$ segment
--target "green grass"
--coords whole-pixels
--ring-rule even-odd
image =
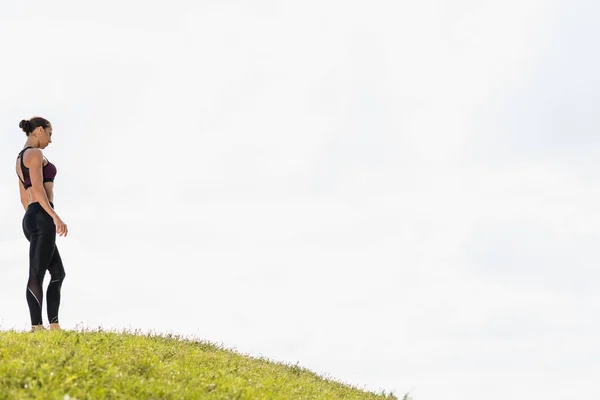
[[[207,342],[188,339],[173,335],[106,331],[99,330],[20,332],[11,330],[0,332],[0,399],[79,399],[270,399],[355,399],[359,400],[398,399],[392,394],[366,392],[334,380],[327,379],[296,365],[277,363],[264,358],[252,358]]]

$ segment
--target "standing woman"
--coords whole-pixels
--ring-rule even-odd
[[[59,253],[55,243],[56,235],[67,236],[67,226],[54,210],[53,195],[54,179],[57,171],[55,166],[44,157],[42,151],[51,143],[52,131],[52,126],[46,119],[39,117],[34,117],[29,120],[22,120],[18,126],[27,134],[27,139],[23,149],[19,152],[16,162],[16,172],[20,181],[19,187],[21,201],[25,210],[22,225],[25,236],[30,243],[29,258],[29,277],[26,290],[26,297],[30,312],[32,331],[44,329],[42,321],[42,310],[43,298],[42,285],[46,271],[50,272],[51,280],[47,288],[47,314],[51,330],[60,330],[58,315],[61,287],[65,273]]]

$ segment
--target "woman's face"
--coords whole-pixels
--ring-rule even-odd
[[[43,128],[45,127],[40,127],[36,128],[36,137],[37,137],[39,141],[39,145],[41,149],[45,149],[52,141],[51,139],[52,133],[52,126],[50,125],[49,127]]]

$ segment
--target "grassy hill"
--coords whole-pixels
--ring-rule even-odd
[[[30,332],[0,331],[0,399],[58,399],[62,400],[85,399],[276,399],[353,399],[359,400],[396,399],[392,394],[366,392],[320,376],[296,365],[289,365],[245,356],[210,343],[190,340],[171,335],[107,332],[100,329],[95,331],[50,331]]]

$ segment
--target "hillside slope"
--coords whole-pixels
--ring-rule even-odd
[[[301,367],[248,357],[206,342],[194,341],[171,335],[141,334],[108,332],[100,330],[94,331],[30,332],[0,331],[0,399],[145,399],[355,399],[359,400],[396,399],[393,395],[369,393],[319,376]]]

